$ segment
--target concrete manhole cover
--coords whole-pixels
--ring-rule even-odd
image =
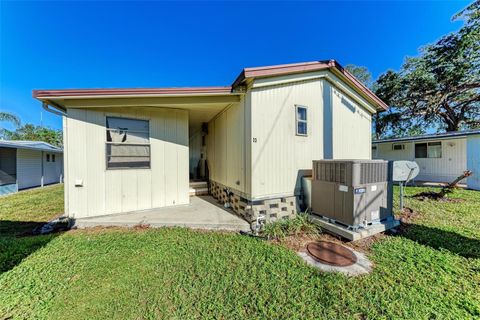
[[[307,251],[310,256],[319,262],[333,266],[341,266],[339,267],[351,266],[357,262],[357,258],[353,252],[345,247],[338,244],[332,242],[322,241],[312,242],[307,245]]]

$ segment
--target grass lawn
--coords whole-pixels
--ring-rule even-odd
[[[177,228],[129,230],[121,229],[72,231],[48,236],[20,237],[15,235],[25,231],[25,221],[31,224],[57,215],[62,209],[62,186],[56,186],[0,198],[0,318],[37,319],[95,319],[212,318],[235,319],[253,318],[332,319],[465,319],[480,318],[480,192],[457,190],[451,197],[463,200],[455,203],[422,202],[408,198],[406,205],[418,212],[400,235],[379,237],[370,247],[368,254],[376,266],[371,274],[350,279],[340,274],[321,273],[303,263],[292,250],[280,245],[231,233],[206,232]],[[426,188],[409,188],[406,193],[410,194]]]

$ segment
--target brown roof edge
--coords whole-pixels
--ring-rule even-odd
[[[388,110],[388,106],[368,88],[343,67],[335,60],[325,60],[319,61],[268,66],[262,67],[245,68],[235,80],[232,85],[233,89],[245,80],[249,78],[260,77],[267,77],[312,71],[324,70],[334,68],[340,72],[355,86],[362,92],[375,102],[376,102],[381,109]]]
[[[172,88],[123,88],[101,89],[71,89],[49,90],[33,90],[32,94],[34,98],[50,98],[60,96],[95,96],[124,95],[172,95],[205,94],[226,94],[231,93],[233,87],[229,86],[215,87],[194,87]]]

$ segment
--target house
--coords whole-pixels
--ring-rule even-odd
[[[42,102],[44,108],[63,116],[65,155],[65,211],[70,217],[78,218],[189,204],[190,181],[208,180],[210,194],[230,206],[236,212],[250,222],[260,218],[271,220],[290,216],[296,212],[300,197],[302,176],[310,173],[313,159],[371,159],[371,117],[375,112],[388,108],[384,103],[335,61],[331,60],[243,69],[231,86],[216,87],[131,89],[34,90],[32,96]]]
[[[472,189],[480,190],[480,129],[465,131],[423,135],[390,139],[377,140],[372,142],[372,155],[375,159],[398,160],[408,160],[417,162],[421,171],[415,180],[419,181],[440,182],[451,182],[467,169],[473,171],[473,175],[466,180],[467,186]]]
[[[61,182],[63,175],[63,150],[45,142],[33,141],[10,141],[0,140],[0,195],[16,192],[23,189]]]

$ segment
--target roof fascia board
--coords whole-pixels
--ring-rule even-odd
[[[449,140],[467,138],[468,136],[475,135],[480,135],[480,133],[463,133],[461,134],[449,136],[427,137],[409,137],[394,139],[372,141],[372,144],[397,143],[415,142],[418,141],[428,141]]]
[[[115,95],[117,94],[103,95],[80,95],[76,96],[72,95],[62,96],[63,95],[53,96],[37,96],[36,98],[40,100],[45,99],[51,100],[53,101],[58,100],[81,99],[99,99],[122,98],[163,98],[186,97],[201,97],[210,96],[214,97],[219,96],[238,96],[244,94],[240,92],[236,92],[234,93],[215,93],[193,94],[123,94]]]
[[[0,147],[4,148],[19,149],[26,150],[30,150],[42,152],[61,153],[63,153],[63,150],[60,149],[56,150],[40,148],[25,146],[16,145],[2,144],[0,141]]]

